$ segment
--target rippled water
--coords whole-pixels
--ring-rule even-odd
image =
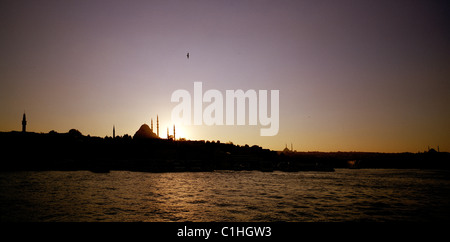
[[[154,173],[115,171],[105,174],[98,174],[87,171],[60,171],[0,173],[0,221],[244,221],[437,221],[450,221],[450,173],[446,171],[381,169],[363,169],[359,170],[337,169],[336,172],[302,172],[290,173],[284,172],[234,171],[166,173]]]

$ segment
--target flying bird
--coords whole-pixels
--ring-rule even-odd
[[[187,54],[187,59],[189,59],[189,51]]]

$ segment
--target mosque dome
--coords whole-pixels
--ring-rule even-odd
[[[158,138],[157,136],[147,124],[143,124],[139,129],[134,135],[133,138],[136,139],[136,138],[139,139],[151,138],[155,139]]]

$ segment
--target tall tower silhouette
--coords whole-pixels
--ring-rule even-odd
[[[159,138],[159,118],[157,114],[157,135]]]
[[[167,126],[167,139],[169,139],[169,128]]]
[[[26,127],[27,123],[26,119],[26,115],[24,112],[23,116],[22,125],[22,132],[26,132]]]
[[[113,138],[115,138],[115,126],[113,124]]]
[[[173,136],[173,140],[176,140],[175,131],[175,124],[173,127],[173,134],[174,132]]]
[[[153,119],[151,117],[151,128],[150,126],[152,133],[153,131]]]

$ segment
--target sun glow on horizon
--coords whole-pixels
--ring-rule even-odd
[[[106,6],[100,1],[54,1],[44,6],[38,1],[18,1],[1,3],[2,28],[0,68],[0,131],[20,130],[23,111],[27,114],[27,132],[65,132],[77,128],[82,134],[100,137],[111,136],[114,124],[116,136],[133,136],[142,124],[152,125],[155,132],[159,115],[159,137],[167,139],[167,130],[178,139],[229,142],[240,145],[257,145],[267,149],[280,150],[292,142],[298,151],[343,151],[416,152],[439,146],[442,151],[450,151],[449,112],[445,112],[450,104],[449,59],[448,45],[450,38],[447,25],[449,16],[446,6],[428,1],[396,1],[388,4],[383,1],[357,1],[347,5],[337,0],[318,5],[313,1],[254,2],[250,1],[182,1],[176,4],[165,1],[131,1],[126,3],[110,2]],[[223,125],[178,124],[170,116],[177,103],[170,102],[172,93],[177,90],[187,90],[194,98],[196,82],[201,82],[203,93],[217,89],[223,97],[223,113],[226,113],[226,90],[256,90],[260,101],[259,90],[279,90],[279,132],[271,137],[262,137],[259,132],[270,125],[247,125],[227,125],[225,114]],[[214,103],[207,97],[202,109],[210,119],[216,115],[204,110]],[[196,107],[192,101],[192,114]]]
[[[188,133],[188,128],[184,126],[175,124],[175,139],[177,140],[184,139],[189,140]],[[169,134],[172,135],[174,130],[173,131],[174,126],[172,126],[171,129],[169,127]]]

